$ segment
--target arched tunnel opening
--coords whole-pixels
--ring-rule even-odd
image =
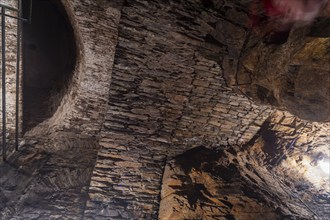
[[[57,0],[43,1],[45,0],[33,0],[32,20],[30,24],[24,24],[23,29],[23,131],[24,133],[51,116],[55,112],[61,101],[67,89],[74,70],[76,59],[76,47],[74,38],[73,29],[70,24],[69,19],[62,4]],[[29,1],[23,1],[23,14],[26,18],[30,12],[30,8]]]

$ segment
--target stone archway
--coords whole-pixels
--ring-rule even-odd
[[[76,42],[71,24],[62,4],[57,1],[49,1],[35,0],[33,4],[32,23],[24,25],[23,30],[23,123],[23,130],[24,132],[29,130],[46,119],[52,116],[57,109],[64,95],[68,89],[75,67],[76,61]],[[29,1],[23,1],[23,10],[25,14],[29,14]]]
[[[55,100],[58,105],[57,109],[51,117],[30,131],[26,136],[34,136],[42,134],[55,134],[54,132],[68,129],[87,134],[98,135],[106,109],[107,99],[109,91],[115,48],[117,44],[117,27],[120,15],[120,5],[118,2],[118,8],[104,1],[104,5],[100,5],[100,2],[62,0],[60,1],[53,1],[62,5],[62,12],[66,14],[68,23],[72,28],[76,49],[76,62],[71,74],[71,79],[67,81],[65,89],[61,91],[60,98]],[[114,21],[109,21],[108,16],[114,17]]]

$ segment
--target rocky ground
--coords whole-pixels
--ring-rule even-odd
[[[0,208],[0,219],[56,219],[60,218],[71,219],[81,219],[84,213],[84,209],[88,195],[88,188],[93,168],[94,168],[98,146],[97,142],[93,139],[84,137],[73,137],[71,133],[63,135],[59,134],[57,140],[31,140],[27,143],[21,146],[20,150],[9,157],[7,162],[0,165],[0,193],[1,197]]]

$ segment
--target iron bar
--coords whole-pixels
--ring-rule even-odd
[[[13,7],[6,5],[0,3],[0,7],[3,8],[14,11],[18,11],[20,10]]]
[[[26,22],[31,23],[32,19],[32,0],[30,0],[29,11],[28,18],[23,18],[23,11],[22,0],[18,0],[18,7],[17,9],[13,7],[5,5],[0,3],[1,10],[0,14],[1,18],[1,32],[2,30],[1,36],[2,52],[1,50],[2,58],[2,156],[4,161],[6,161],[7,155],[7,125],[6,92],[6,17],[12,18],[17,20],[17,39],[16,46],[17,44],[16,59],[16,98],[15,109],[16,113],[15,118],[15,149],[18,150],[19,142],[19,121],[20,117],[19,113],[20,109],[19,105],[20,95],[20,72],[21,50],[21,40],[22,26],[22,22]],[[17,16],[6,14],[6,10],[9,10],[17,12]]]
[[[29,13],[28,18],[23,18],[23,9],[22,0],[18,0],[18,7],[17,9],[13,7],[5,5],[0,3],[1,11],[0,10],[1,22],[1,32],[2,30],[1,36],[2,52],[1,50],[2,58],[2,104],[2,157],[5,162],[7,158],[7,120],[6,97],[6,17],[12,18],[17,20],[17,39],[16,46],[17,44],[16,59],[16,98],[15,109],[16,113],[15,118],[15,149],[18,150],[19,142],[19,128],[20,130],[19,123],[20,115],[19,113],[20,109],[19,105],[20,95],[20,78],[21,70],[20,72],[21,54],[21,48],[22,26],[22,22],[31,23],[32,19],[32,0],[30,0],[29,9]],[[6,14],[6,10],[10,11],[9,10],[17,12],[16,16],[14,15]]]
[[[32,10],[33,0],[30,0],[29,10],[29,14],[28,23],[31,24],[32,20]]]
[[[18,150],[19,142],[19,98],[20,92],[19,94],[20,88],[19,90],[20,84],[20,69],[21,41],[21,28],[22,24],[20,20],[17,20],[17,41],[16,66],[16,109],[15,128],[15,149]],[[22,0],[18,0],[18,9],[19,9],[18,13],[18,17],[21,17],[22,15]]]
[[[2,32],[1,34],[2,42],[1,46],[2,46],[2,92],[2,140],[3,150],[2,154],[4,162],[6,159],[6,155],[7,151],[6,146],[6,41],[5,37],[6,31],[5,15],[6,9],[5,7],[2,7],[1,12],[2,12],[1,19],[1,28]]]
[[[22,21],[27,22],[30,24],[31,24],[32,20],[32,10],[33,0],[30,0],[29,9],[29,14],[28,18],[23,18],[22,14],[22,2],[20,3],[18,3],[18,7],[17,9],[13,7],[5,5],[0,3],[0,7],[3,8],[13,11],[18,12],[18,16],[14,16],[7,14],[6,14],[3,12],[0,13],[0,15],[4,15],[3,14],[7,17],[8,17]],[[17,0],[20,1],[22,0]]]
[[[22,21],[27,22],[28,22],[28,19],[23,18],[19,17],[11,16],[13,15],[3,14],[7,17],[8,17]],[[3,15],[1,12],[0,15]]]

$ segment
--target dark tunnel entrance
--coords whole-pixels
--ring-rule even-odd
[[[76,48],[74,34],[68,17],[60,0],[34,0],[33,4],[32,23],[23,25],[23,132],[27,131],[53,115],[60,103],[67,89],[75,67],[76,57]],[[23,14],[27,15],[29,12],[29,1],[23,1]]]

